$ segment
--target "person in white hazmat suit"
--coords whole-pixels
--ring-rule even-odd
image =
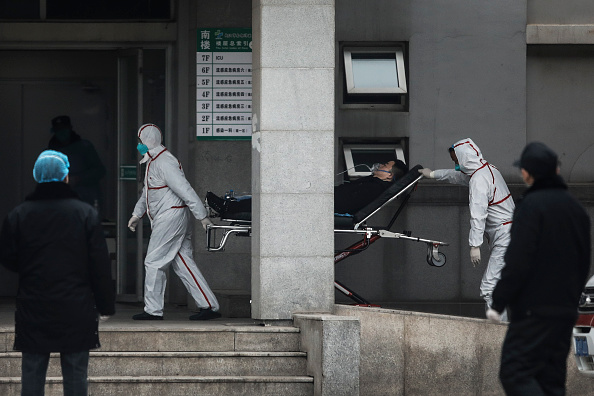
[[[480,293],[487,305],[487,309],[491,307],[492,294],[496,284],[501,277],[501,272],[504,265],[504,256],[510,240],[510,231],[515,204],[505,181],[498,169],[484,159],[478,146],[469,137],[457,142],[449,148],[450,155],[455,164],[455,169],[432,170],[427,168],[418,171],[425,177],[456,184],[469,186],[470,227],[469,240],[471,261],[475,266],[480,264],[481,258],[480,246],[483,242],[483,235],[487,238],[490,249],[490,258],[480,285]]]
[[[137,148],[143,157],[140,163],[147,163],[142,194],[135,206],[128,225],[131,231],[135,230],[141,218],[146,214],[150,220],[152,230],[144,263],[146,272],[145,277],[144,299],[145,305],[144,312],[133,316],[133,320],[163,320],[164,295],[166,284],[166,269],[171,265],[200,309],[198,313],[190,316],[190,320],[206,320],[220,317],[218,301],[208,285],[193,259],[191,236],[191,215],[200,220],[204,228],[212,223],[207,216],[207,212],[199,197],[186,179],[180,162],[162,144],[162,133],[155,124],[144,124],[138,130],[139,143]]]

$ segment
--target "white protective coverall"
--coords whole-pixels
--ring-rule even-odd
[[[150,219],[152,231],[144,264],[146,271],[145,279],[144,310],[150,315],[163,316],[164,294],[166,283],[166,270],[170,263],[199,308],[219,311],[219,303],[193,259],[193,250],[191,240],[191,214],[200,221],[207,216],[207,212],[200,199],[185,177],[181,164],[162,144],[162,134],[158,127],[152,124],[145,124],[138,130],[138,137],[149,149],[140,163],[147,163],[142,194],[133,211],[133,216],[141,218],[146,213]]]
[[[501,271],[504,266],[504,255],[510,240],[510,231],[515,204],[505,181],[498,169],[483,159],[480,149],[469,137],[456,142],[453,146],[461,171],[457,171],[453,169],[435,170],[433,174],[435,179],[468,186],[469,190],[470,225],[469,240],[470,247],[481,247],[484,234],[489,242],[490,252],[490,258],[481,283],[480,291],[489,308],[491,306],[492,294],[497,282],[501,277]]]

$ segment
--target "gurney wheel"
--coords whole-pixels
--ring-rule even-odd
[[[435,259],[433,255],[430,255],[430,256],[427,261],[428,261],[429,265],[437,267],[441,267],[445,265],[446,263],[446,257],[444,253],[438,251],[438,255],[439,259]]]

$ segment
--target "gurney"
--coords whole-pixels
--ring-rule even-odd
[[[381,238],[402,239],[426,244],[426,261],[430,266],[441,267],[446,264],[446,255],[439,251],[439,247],[449,245],[445,242],[411,236],[412,232],[406,231],[399,233],[390,230],[415,190],[419,181],[423,176],[417,171],[423,167],[417,164],[405,175],[390,185],[386,190],[370,203],[353,215],[335,214],[334,229],[335,234],[346,234],[362,236],[361,240],[344,249],[335,250],[334,260],[335,264],[364,251],[375,242]],[[224,212],[220,214],[220,220],[226,225],[208,225],[206,234],[208,251],[213,252],[223,251],[230,235],[243,236],[251,236],[251,212]],[[400,204],[387,225],[379,227],[366,225],[368,221],[395,200],[400,200]],[[335,288],[353,300],[357,305],[371,306],[371,303],[335,279]],[[209,192],[206,199],[206,206],[209,207],[209,196]]]

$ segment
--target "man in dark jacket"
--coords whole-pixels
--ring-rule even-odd
[[[64,389],[64,395],[87,395],[87,371],[90,349],[100,347],[98,335],[98,321],[115,313],[115,297],[107,248],[96,210],[91,206],[81,201],[68,185],[68,159],[64,154],[48,150],[41,153],[35,164],[33,175],[38,184],[35,190],[25,201],[10,212],[4,221],[0,234],[0,264],[19,274],[19,285],[16,302],[14,350],[22,351],[22,395],[42,395],[43,391],[50,352],[60,352]]]
[[[53,135],[48,144],[48,149],[58,151],[67,156],[71,166],[69,172],[69,185],[78,195],[80,199],[94,206],[99,207],[101,198],[100,189],[100,180],[106,175],[106,170],[94,146],[89,140],[83,139],[73,129],[69,116],[64,115],[53,118],[51,122],[51,131]]]
[[[572,329],[577,317],[578,302],[589,272],[591,248],[590,243],[590,220],[588,214],[575,198],[570,195],[563,180],[559,175],[557,155],[543,143],[536,142],[526,145],[518,162],[524,181],[529,187],[515,211],[511,231],[511,240],[505,255],[505,267],[494,291],[492,309],[487,312],[488,319],[498,320],[501,312],[507,307],[510,313],[510,323],[502,348],[500,379],[507,395],[565,395],[566,361],[570,346]]]

